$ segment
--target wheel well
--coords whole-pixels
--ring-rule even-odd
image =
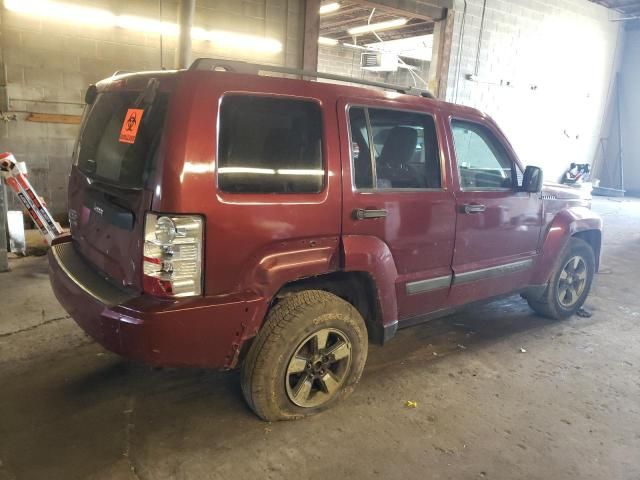
[[[285,284],[274,297],[272,305],[289,294],[310,289],[327,291],[339,297],[348,302],[356,308],[365,321],[369,337],[372,342],[382,344],[384,340],[384,335],[381,311],[374,281],[367,272],[334,272],[328,274],[302,279]]]
[[[574,234],[573,237],[579,238],[583,240],[589,244],[594,252],[596,273],[599,269],[600,258],[601,248],[601,239],[602,233],[598,230],[586,230]]]

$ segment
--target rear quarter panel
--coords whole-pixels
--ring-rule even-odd
[[[204,290],[207,296],[241,293],[246,296],[269,299],[288,281],[336,270],[339,265],[339,246],[341,199],[340,188],[341,174],[335,106],[335,99],[321,88],[315,88],[309,84],[274,78],[212,72],[184,72],[173,99],[168,121],[166,154],[157,175],[157,185],[153,205],[154,211],[192,213],[205,216],[205,267]],[[265,96],[264,92],[275,95],[306,99],[316,102],[321,106],[324,133],[323,154],[325,165],[325,189],[319,194],[239,194],[219,191],[216,186],[217,125],[221,100],[225,94],[236,93]]]

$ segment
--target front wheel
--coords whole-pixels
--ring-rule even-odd
[[[542,315],[554,319],[564,319],[574,314],[585,302],[590,290],[595,270],[595,258],[594,253],[590,245],[582,239],[572,237],[562,256],[557,264],[544,293],[540,299],[526,299],[533,310]]]
[[[366,361],[368,343],[365,323],[358,311],[349,303],[330,293],[316,290],[308,290],[285,297],[270,311],[263,327],[254,341],[242,366],[241,379],[243,393],[248,404],[257,415],[268,421],[293,419],[311,415],[326,409],[349,395],[360,378]]]

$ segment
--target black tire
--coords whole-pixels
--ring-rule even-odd
[[[572,237],[564,250],[555,267],[548,284],[542,296],[537,299],[528,297],[527,301],[531,308],[539,314],[552,319],[560,320],[572,316],[584,303],[590,291],[595,271],[595,255],[590,245],[580,238]],[[578,290],[571,285],[578,285],[579,282],[568,286],[567,281],[560,277],[568,278],[565,269],[570,261],[574,265],[584,265],[585,273],[584,286]],[[579,259],[576,263],[575,258]]]
[[[270,310],[264,325],[253,342],[243,363],[241,371],[241,385],[244,396],[251,409],[265,421],[290,420],[315,414],[327,409],[350,394],[361,377],[368,353],[368,338],[365,323],[358,311],[349,303],[330,293],[316,290],[309,290],[291,294],[280,301]],[[304,372],[291,373],[295,361],[306,360]],[[307,384],[312,386],[309,395],[303,399]],[[339,348],[341,357],[338,361],[332,352]],[[302,404],[307,401],[308,407],[294,403],[294,398]],[[324,341],[324,349],[317,348]],[[325,379],[331,380],[331,389],[328,384]],[[293,393],[300,393],[300,398]]]

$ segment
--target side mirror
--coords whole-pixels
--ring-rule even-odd
[[[543,182],[543,174],[542,170],[538,167],[532,166],[527,166],[524,173],[522,183],[520,190],[525,192],[532,193],[538,193],[542,190]]]

